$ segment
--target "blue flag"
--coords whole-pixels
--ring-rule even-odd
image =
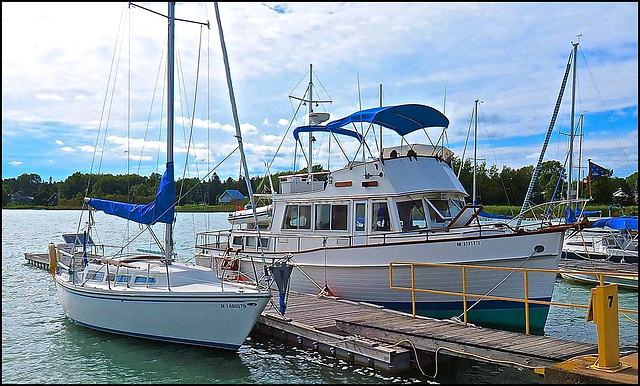
[[[589,160],[589,174],[592,179],[595,178],[602,176],[607,176],[607,177],[612,175],[612,171],[603,167],[600,166],[594,163]]]

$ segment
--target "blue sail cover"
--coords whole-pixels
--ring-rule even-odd
[[[117,216],[143,224],[153,224],[160,222],[169,224],[173,222],[174,218],[174,203],[175,197],[174,174],[174,169],[173,162],[166,163],[166,170],[161,179],[154,201],[148,204],[134,204],[105,200],[91,198],[87,203],[97,210],[101,210],[108,214]]]
[[[606,226],[613,229],[620,229],[618,230],[627,229],[638,230],[638,216],[619,216],[617,217],[601,219],[588,226],[589,227],[598,227],[602,228]]]
[[[295,140],[299,140],[299,132],[316,132],[320,131],[329,132],[350,136],[355,138],[362,143],[363,138],[361,134],[360,134],[355,131],[342,128],[338,127],[318,126],[301,126],[294,129],[293,134]]]
[[[373,108],[360,111],[343,118],[330,122],[325,126],[330,130],[345,126],[351,123],[358,122],[369,122],[374,124],[378,124],[394,131],[403,136],[422,128],[431,127],[448,127],[449,121],[447,117],[437,110],[429,106],[418,104],[405,104],[401,105]]]
[[[499,219],[512,219],[513,217],[505,215],[494,214],[483,211],[480,211],[478,215],[481,217]]]

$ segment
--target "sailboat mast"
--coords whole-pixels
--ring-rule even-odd
[[[572,85],[572,92],[571,109],[570,124],[569,147],[568,183],[567,199],[571,200],[573,197],[572,193],[573,171],[573,145],[575,133],[574,129],[575,109],[576,80],[577,74],[576,75],[577,62],[577,47],[580,43],[572,43],[573,47],[573,62]],[[577,199],[578,197],[574,197]]]
[[[472,199],[473,205],[477,205],[476,192],[477,169],[477,118],[478,104],[479,100],[477,99],[475,100],[474,119],[475,123],[474,130],[474,157],[473,180],[473,188]]]
[[[519,227],[522,221],[524,213],[528,207],[535,183],[537,180],[541,166],[555,123],[563,96],[568,76],[571,69],[572,58],[573,56],[573,50],[569,56],[562,82],[551,119],[536,166],[533,172],[526,195],[519,214],[517,217],[517,222],[516,227]]]
[[[381,162],[383,159],[383,140],[382,125],[379,125],[380,148],[379,158]],[[379,107],[383,107],[383,87],[382,83],[380,83],[379,88]]]
[[[312,64],[310,64],[310,74],[308,90],[309,94],[309,120],[313,111],[313,98],[312,93],[313,85],[313,81]],[[311,179],[312,168],[313,140],[313,136],[311,131],[309,134],[309,143],[308,166],[308,178]]]
[[[173,163],[173,142],[174,120],[174,50],[175,28],[175,2],[168,2],[168,45],[167,68],[167,163]],[[165,235],[164,242],[166,263],[170,264],[172,255],[173,237],[173,226],[172,222],[165,223]]]
[[[263,260],[263,264],[265,264],[263,247],[259,224],[256,211],[256,206],[249,173],[244,150],[238,115],[232,83],[228,58],[219,12],[218,4],[216,1],[214,5],[221,45],[230,99],[236,132],[236,136],[240,153],[242,165],[244,170],[245,178],[246,183],[254,218],[255,228],[258,234],[258,244],[261,250]]]

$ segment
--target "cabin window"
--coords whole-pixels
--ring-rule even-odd
[[[347,211],[348,205],[337,205],[333,204],[332,207],[332,215],[331,230],[347,230]]]
[[[237,245],[241,246],[243,245],[242,236],[234,236],[233,241],[233,245]]]
[[[439,203],[439,206],[442,207],[442,203],[447,201],[437,200],[427,200],[429,213],[429,217],[431,222],[431,226],[443,226],[447,220],[446,215],[441,212],[438,208],[435,203]]]
[[[246,240],[246,246],[248,247],[257,248],[261,247],[257,244],[257,237],[247,237]],[[264,248],[268,248],[268,244],[269,240],[268,238],[261,238],[262,246]]]
[[[423,208],[422,209],[421,201],[410,200],[408,201],[401,201],[397,203],[397,207],[401,225],[402,231],[406,231],[425,228],[426,226],[426,220]]]
[[[87,280],[100,281],[102,281],[104,277],[104,273],[95,271],[89,271],[89,273],[87,275]]]
[[[285,216],[284,221],[282,225],[282,229],[311,229],[311,205],[287,205],[285,209]]]
[[[316,213],[315,222],[315,230],[330,230],[331,214],[331,204],[319,204],[315,206],[315,215]]]
[[[453,217],[450,210],[449,201],[447,200],[430,200],[436,210],[445,218],[451,218]]]
[[[442,225],[446,222],[454,217],[460,212],[461,208],[459,203],[451,199],[446,200],[432,199],[427,200],[430,218],[432,225]]]
[[[374,202],[372,205],[372,217],[371,215],[372,223],[372,231],[390,231],[390,220],[388,208],[386,202]]]
[[[358,232],[367,230],[365,228],[366,208],[366,204],[364,203],[356,203],[355,206],[354,226],[354,230]]]
[[[151,285],[156,283],[156,279],[155,277],[137,276],[136,276],[134,280],[134,284],[138,285],[147,284],[147,283]]]
[[[319,204],[315,206],[316,212],[315,224],[316,230],[347,230],[347,215],[348,205],[344,204]]]
[[[116,282],[119,283],[129,283],[131,278],[127,275],[117,275],[116,278]]]
[[[457,216],[457,214],[461,211],[465,204],[459,200],[449,199],[450,208],[450,212],[452,216],[453,217]]]

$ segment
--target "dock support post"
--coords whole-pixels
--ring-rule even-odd
[[[591,289],[591,295],[589,307],[587,314],[587,321],[592,321],[597,325],[598,348],[598,358],[596,362],[590,366],[592,369],[614,372],[621,370],[627,367],[622,365],[620,361],[619,344],[618,296],[617,284],[612,284],[608,285],[600,285]]]

